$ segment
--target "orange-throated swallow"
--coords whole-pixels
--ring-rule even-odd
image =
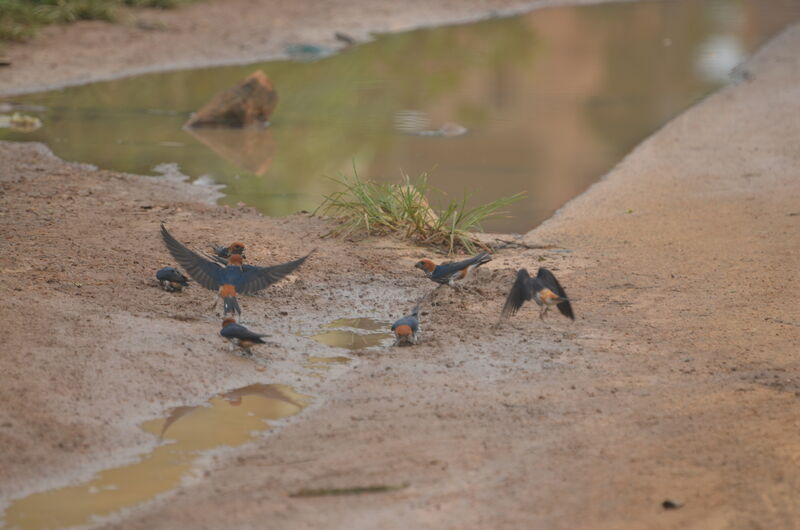
[[[232,254],[237,254],[241,255],[243,259],[246,259],[245,253],[245,247],[243,243],[237,241],[226,247],[214,244],[209,245],[217,259],[218,258],[223,258],[220,260],[216,260],[226,264],[228,259]]]
[[[265,344],[263,338],[265,335],[254,333],[241,324],[236,323],[234,318],[229,317],[223,319],[220,335],[232,344],[238,346],[248,354],[251,353],[250,348],[256,344]]]
[[[176,269],[172,267],[165,267],[157,271],[156,277],[162,289],[168,292],[180,292],[184,286],[188,286],[188,279]]]
[[[484,252],[460,262],[442,264],[437,266],[434,262],[428,259],[422,259],[415,264],[415,268],[419,268],[425,272],[426,277],[435,282],[453,287],[455,282],[464,278],[473,270],[482,265],[492,260],[491,256],[488,252]]]
[[[526,269],[519,270],[515,281],[508,295],[501,314],[505,317],[513,315],[521,308],[525,301],[533,299],[540,308],[540,317],[543,321],[545,315],[551,306],[555,305],[564,316],[574,320],[574,314],[568,297],[565,291],[551,271],[540,267],[535,278],[531,277]]]
[[[168,250],[174,258],[199,285],[218,292],[219,297],[223,299],[224,310],[223,315],[234,312],[240,315],[241,310],[236,298],[237,294],[253,294],[268,287],[287,276],[297,268],[308,258],[309,254],[299,259],[283,264],[266,267],[243,265],[241,254],[232,254],[226,266],[211,260],[189,249],[173,237],[162,223],[161,228],[161,235]]]
[[[421,332],[419,320],[419,304],[413,308],[411,314],[405,316],[394,322],[391,328],[395,336],[394,346],[398,346],[402,344],[406,344],[415,345]]]

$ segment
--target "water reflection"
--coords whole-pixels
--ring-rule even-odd
[[[387,339],[393,336],[389,333],[377,333],[363,334],[348,330],[330,330],[310,337],[320,343],[333,348],[341,348],[351,350],[358,350],[381,345]]]
[[[255,432],[266,430],[270,427],[265,421],[289,417],[301,411],[307,405],[309,398],[284,385],[254,384],[214,397],[205,406],[179,407],[172,410],[166,418],[145,422],[142,427],[145,431],[159,436],[168,443],[160,445],[136,463],[103,471],[89,482],[34,494],[12,502],[4,514],[5,528],[28,530],[42,530],[86,524],[93,517],[107,515],[126,507],[134,506],[178,486],[202,451],[223,446],[239,446],[251,440]]]
[[[227,185],[225,203],[245,202],[276,216],[318,206],[321,195],[336,188],[326,177],[353,172],[382,180],[398,180],[401,170],[411,175],[432,170],[431,184],[455,197],[466,189],[477,193],[473,200],[483,201],[525,190],[529,198],[510,207],[516,218],[493,221],[486,228],[522,232],[538,223],[608,170],[637,143],[672,116],[724,82],[731,67],[773,33],[800,16],[798,3],[779,0],[677,0],[548,9],[510,18],[380,37],[377,41],[313,63],[282,62],[158,74],[16,98],[14,102],[48,107],[37,113],[45,127],[27,134],[2,129],[0,139],[43,140],[61,157],[143,174],[161,162],[178,162],[182,171],[196,178],[205,174]],[[281,99],[269,130],[243,133],[181,131],[182,122],[212,96],[258,68],[264,69],[275,83]],[[407,127],[433,130],[450,121],[470,131],[458,137],[406,135]]]
[[[358,317],[356,318],[344,318],[335,320],[321,327],[326,328],[339,328],[346,327],[371,331],[387,330],[387,323],[385,322],[365,317]]]
[[[378,346],[388,339],[392,338],[392,334],[388,332],[390,324],[386,322],[364,317],[344,318],[335,320],[322,326],[321,332],[310,337],[318,342],[330,347],[357,350]],[[349,359],[345,357],[337,357],[332,359]]]

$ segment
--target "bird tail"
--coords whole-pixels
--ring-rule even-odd
[[[224,307],[224,315],[236,313],[236,314],[241,315],[241,310],[236,297],[234,295],[229,297],[223,297]]]
[[[532,296],[530,285],[530,276],[527,270],[523,268],[518,271],[516,279],[508,295],[501,314],[504,318],[515,314],[521,308],[525,301],[531,300]]]

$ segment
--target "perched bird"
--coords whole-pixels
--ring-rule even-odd
[[[189,280],[181,273],[176,269],[172,267],[165,267],[157,271],[156,278],[159,282],[162,289],[168,292],[180,292],[182,288],[188,286]]]
[[[248,354],[251,354],[250,348],[256,344],[263,344],[266,342],[262,339],[265,335],[255,333],[251,331],[244,326],[237,323],[234,318],[228,317],[223,320],[220,335],[232,344],[238,346]]]
[[[447,285],[454,287],[454,282],[465,278],[470,271],[492,260],[491,255],[487,252],[483,252],[471,258],[458,262],[442,264],[437,266],[434,262],[428,259],[422,259],[415,264],[415,268],[418,268],[424,271],[426,276],[433,281],[443,285]]]
[[[232,254],[237,254],[241,255],[243,259],[247,259],[244,253],[245,247],[243,243],[237,241],[226,247],[221,245],[211,244],[210,246],[215,256],[222,258],[226,261]]]
[[[224,310],[223,315],[234,312],[240,315],[241,310],[236,298],[237,294],[253,294],[268,287],[287,276],[297,268],[308,258],[309,254],[299,259],[283,264],[266,267],[243,265],[241,254],[233,254],[229,256],[228,264],[224,266],[201,255],[189,249],[173,237],[162,223],[161,228],[161,235],[168,250],[174,258],[198,284],[210,290],[218,291],[219,298],[223,299]]]
[[[507,317],[516,313],[526,301],[533,299],[540,308],[540,316],[542,320],[550,307],[555,305],[564,316],[574,320],[574,314],[570,302],[565,291],[551,271],[540,267],[535,278],[531,277],[526,269],[519,269],[517,277],[508,295],[502,311],[502,316]]]
[[[417,343],[418,335],[421,331],[419,321],[419,306],[417,305],[413,309],[411,314],[405,316],[393,323],[391,329],[395,335],[394,347],[405,343],[413,345]]]

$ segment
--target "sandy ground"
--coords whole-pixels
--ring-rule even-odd
[[[555,5],[596,3],[603,0],[410,0],[404,2],[333,0],[290,2],[282,0],[201,0],[178,10],[132,10],[120,19],[123,23],[88,22],[45,28],[31,43],[4,45],[1,55],[11,61],[12,67],[0,68],[0,95],[8,95],[114,78],[138,73],[227,64],[242,64],[285,56],[287,45],[311,43],[337,50],[345,45],[334,37],[336,32],[341,32],[359,41],[369,40],[373,33],[382,33],[477,19]]]
[[[315,398],[313,406],[248,446],[205,459],[195,479],[170,494],[105,523],[114,528],[263,528],[386,528],[795,528],[799,520],[798,380],[800,233],[800,181],[797,177],[800,97],[800,27],[793,27],[771,43],[746,65],[747,79],[704,100],[643,143],[599,183],[524,238],[527,244],[554,249],[503,249],[473,280],[483,294],[441,291],[423,319],[426,340],[418,347],[357,352],[352,362],[316,379],[304,364],[307,356],[340,354],[305,337],[336,317],[369,316],[390,322],[431,286],[411,266],[429,251],[388,239],[348,242],[320,239],[330,222],[301,215],[271,220],[251,211],[206,205],[207,190],[161,180],[94,170],[54,159],[38,146],[0,143],[1,290],[4,343],[0,356],[0,500],[88,478],[94,471],[131,459],[157,444],[136,426],[176,405],[201,403],[211,394],[255,382],[286,383]],[[171,262],[156,233],[163,220],[180,239],[199,249],[209,241],[244,240],[252,262],[271,263],[320,249],[292,280],[241,302],[250,326],[273,335],[254,361],[230,355],[216,336],[218,318],[208,309],[214,295],[197,287],[177,296],[161,292],[151,278],[154,270]],[[529,306],[511,322],[493,327],[516,267],[554,269],[576,302],[577,322],[555,316],[543,324]],[[403,489],[383,494],[291,499],[286,493],[303,489],[375,485],[409,484]],[[665,498],[684,504],[679,510],[663,510]]]

